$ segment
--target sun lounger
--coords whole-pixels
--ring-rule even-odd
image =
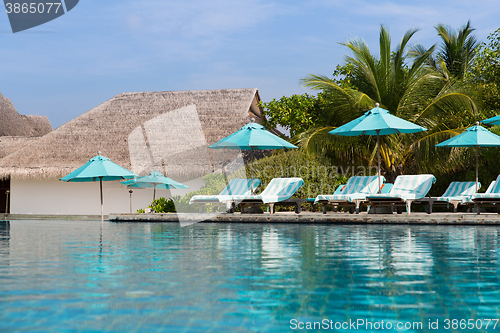
[[[496,180],[492,182],[485,193],[477,193],[472,196],[472,200],[476,206],[476,210],[477,214],[480,214],[480,206],[493,206],[497,207],[497,211],[500,213],[498,209],[500,206],[500,174],[496,179]]]
[[[274,214],[276,205],[295,205],[295,213],[300,213],[301,205],[306,199],[290,199],[300,187],[304,185],[302,178],[273,178],[271,181],[261,194],[257,195],[238,195],[232,196],[231,200],[233,200],[235,204],[241,206],[241,211],[243,214],[246,206],[256,206],[264,204],[268,204],[270,213]]]
[[[376,176],[355,176],[350,178],[343,189],[341,194],[325,195],[320,195],[316,197],[315,203],[321,203],[323,206],[323,214],[326,214],[326,209],[328,205],[333,205],[334,207],[345,206],[349,206],[351,213],[355,210],[358,215],[361,203],[365,201],[367,196],[378,192],[378,186],[379,182]],[[381,184],[385,181],[384,177],[381,178]]]
[[[346,184],[340,184],[336,189],[333,194],[336,195],[342,194],[342,192],[345,188]],[[308,198],[307,197],[306,202],[311,204],[313,208],[313,211],[317,210],[316,209],[316,198]],[[336,209],[336,207],[333,208]]]
[[[251,187],[253,183],[253,190],[255,191],[261,183],[261,179],[255,179],[254,177],[253,181],[250,179],[231,179],[227,185],[219,195],[196,195],[192,197],[189,203],[192,204],[196,203],[199,204],[199,212],[202,213],[204,205],[208,203],[232,203],[232,197],[236,195],[251,195],[252,191]],[[228,210],[232,209],[231,205],[229,205]]]
[[[440,204],[453,205],[453,212],[456,213],[459,205],[468,205],[472,203],[472,197],[476,191],[476,182],[451,182],[444,194],[439,197],[428,197],[418,200],[418,203],[425,203],[427,213],[431,214],[432,212],[433,205]],[[482,186],[478,184],[478,189]]]
[[[382,186],[381,190],[381,194],[391,193],[390,192],[394,184],[390,183],[383,183]]]
[[[491,193],[493,189],[493,187],[494,189],[496,185],[496,181],[492,181],[489,186],[485,193]]]
[[[374,213],[377,206],[389,206],[392,208],[395,206],[406,206],[406,212],[410,215],[412,202],[425,197],[436,179],[433,175],[427,174],[420,175],[401,175],[397,177],[392,188],[389,193],[372,195],[367,197],[368,203],[371,207]]]

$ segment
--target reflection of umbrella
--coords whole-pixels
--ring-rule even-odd
[[[164,175],[156,171],[152,171],[149,175],[126,181],[120,183],[130,187],[143,188],[149,188],[153,187],[154,191],[153,198],[153,202],[155,199],[155,195],[156,189],[175,189],[188,188],[188,186],[175,181],[170,178],[165,177]]]
[[[372,135],[377,135],[378,170],[379,186],[379,194],[381,189],[380,176],[380,149],[379,136],[400,133],[411,133],[423,131],[427,129],[390,114],[387,110],[380,108],[378,103],[376,103],[374,108],[368,111],[362,116],[329,132],[329,134],[347,136]]]
[[[100,184],[101,212],[101,221],[103,221],[103,202],[102,181],[111,181],[125,179],[130,179],[136,177],[136,175],[128,170],[110,161],[110,159],[100,155],[100,151],[99,154],[91,159],[84,165],[59,180],[67,182],[91,182],[99,180]]]
[[[454,137],[436,145],[436,147],[476,147],[476,193],[478,189],[478,153],[479,147],[487,147],[500,146],[500,136],[497,135],[490,132],[486,129],[479,125],[478,121],[476,125],[469,128],[462,133]]]
[[[494,117],[481,121],[481,122],[488,125],[500,125],[500,115]]]
[[[263,126],[254,122],[254,118],[250,123],[244,126],[236,132],[209,146],[208,148],[217,149],[227,148],[232,149],[251,150],[251,174],[252,184],[251,188],[253,189],[253,151],[256,150],[281,149],[286,148],[297,148],[296,146],[267,131]]]

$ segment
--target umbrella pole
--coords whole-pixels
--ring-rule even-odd
[[[102,181],[102,177],[99,177],[100,181],[100,191],[101,207],[101,222],[103,222],[103,198]]]
[[[254,157],[253,152],[254,147],[251,147],[251,190],[252,194],[254,194],[253,183],[253,161]]]
[[[380,130],[377,130],[377,146],[378,164],[378,189],[377,193],[381,194],[381,183],[380,174],[381,176],[380,169],[381,162],[380,159],[380,138],[379,134]]]
[[[154,184],[153,183],[154,189],[153,201],[155,201],[156,186],[155,184]]]
[[[478,190],[478,147],[476,144],[476,194]]]
[[[130,198],[130,212],[132,215],[132,196],[133,190],[129,190]]]

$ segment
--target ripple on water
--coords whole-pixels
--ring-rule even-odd
[[[102,223],[67,221],[13,221],[0,223],[0,234],[9,236],[0,239],[0,331],[70,331],[203,332],[211,331],[252,332],[288,332],[293,318],[312,321],[330,320],[342,322],[351,319],[398,322],[418,322],[438,318],[491,318],[500,316],[499,227],[464,226],[384,226],[268,224],[195,224],[182,228],[177,224]]]

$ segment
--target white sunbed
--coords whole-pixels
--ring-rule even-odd
[[[341,206],[351,206],[351,213],[354,207],[357,215],[359,213],[360,205],[365,201],[367,196],[378,192],[379,181],[376,176],[353,176],[355,177],[350,177],[348,181],[340,194],[324,195],[320,195],[316,197],[315,204],[321,203],[323,206],[323,214],[326,214],[326,208],[328,205],[332,205],[336,207]],[[381,176],[380,182],[382,185],[385,181],[385,178]]]
[[[241,209],[241,213],[243,213],[246,206],[256,206],[264,204],[268,204],[270,213],[274,214],[276,205],[295,205],[295,213],[300,213],[301,205],[306,199],[290,199],[300,187],[304,185],[304,182],[302,178],[273,178],[261,194],[257,195],[236,195],[231,197],[231,200],[234,201],[235,205],[239,205]]]
[[[199,207],[199,212],[202,213],[204,205],[210,203],[232,203],[232,197],[236,195],[251,195],[258,187],[261,183],[261,179],[231,179],[227,185],[219,195],[196,195],[192,197],[189,203],[192,204],[198,203]],[[227,206],[228,210],[232,210],[231,204]],[[251,187],[253,184],[253,192]]]
[[[418,202],[426,204],[427,208],[427,213],[431,214],[432,212],[433,205],[440,204],[453,205],[453,212],[456,213],[459,205],[468,205],[472,203],[472,197],[476,191],[476,182],[451,182],[447,189],[442,196],[438,197],[428,197],[418,200]],[[478,184],[478,188],[480,188],[482,184]]]
[[[392,208],[395,206],[406,206],[406,210],[409,215],[411,212],[411,203],[425,197],[429,191],[433,183],[435,183],[436,179],[432,174],[422,174],[420,175],[401,175],[397,177],[390,192],[383,194],[379,194],[367,196],[367,201],[374,213],[377,206],[389,206]]]
[[[476,210],[477,214],[480,214],[480,206],[495,206],[498,210],[500,207],[500,174],[496,179],[496,180],[492,182],[485,193],[477,193],[472,196],[472,200],[476,206]]]

